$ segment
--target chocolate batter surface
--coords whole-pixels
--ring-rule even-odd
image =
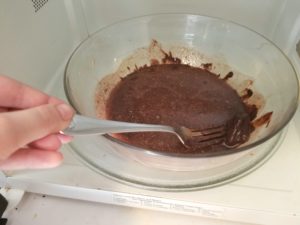
[[[205,69],[197,68],[181,64],[160,64],[145,67],[138,69],[121,80],[111,93],[107,103],[107,113],[108,119],[128,122],[169,125],[175,127],[183,126],[194,129],[203,130],[214,127],[224,126],[226,130],[224,138],[204,143],[191,142],[191,146],[187,148],[180,143],[176,136],[168,133],[152,132],[118,134],[118,138],[122,139],[132,145],[148,149],[159,151],[179,153],[197,153],[211,151],[219,151],[233,146],[237,146],[245,142],[249,139],[250,134],[254,129],[251,122],[255,118],[257,109],[255,107],[246,105],[236,91],[229,86],[225,80],[230,78],[227,76],[224,80]]]

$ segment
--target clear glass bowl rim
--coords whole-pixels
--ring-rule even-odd
[[[285,123],[280,127],[278,129],[274,130],[267,136],[247,145],[247,144],[238,148],[221,151],[215,154],[207,154],[203,153],[195,154],[185,154],[171,153],[161,152],[143,148],[137,147],[121,141],[107,134],[103,136],[108,139],[108,140],[123,146],[124,147],[129,148],[134,151],[139,151],[139,155],[142,152],[146,154],[146,155],[171,157],[180,158],[196,158],[215,157],[227,155],[236,153],[248,150],[261,144],[270,139],[280,132],[292,119],[298,107],[299,101],[299,80],[295,69],[291,61],[283,51],[273,42],[263,35],[248,27],[232,21],[221,18],[203,15],[201,14],[179,13],[159,13],[155,14],[151,14],[128,18],[113,23],[101,28],[90,35],[77,46],[70,56],[65,68],[64,75],[64,89],[67,99],[71,106],[75,109],[76,113],[80,114],[80,110],[76,106],[73,99],[72,95],[69,91],[70,89],[68,81],[67,72],[71,61],[73,56],[79,51],[82,46],[102,31],[126,22],[135,21],[145,18],[150,18],[162,16],[182,16],[187,17],[187,16],[203,18],[233,25],[251,32],[255,34],[266,41],[274,47],[286,60],[292,69],[294,77],[297,83],[297,95],[294,107],[290,114],[286,119]]]

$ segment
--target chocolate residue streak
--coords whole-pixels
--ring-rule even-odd
[[[151,59],[151,65],[158,65],[159,63],[160,62],[156,59]]]
[[[212,65],[214,64],[210,63],[204,63],[202,64],[201,64],[204,69],[207,70],[211,71],[212,69]]]
[[[232,75],[234,75],[232,71],[231,71],[222,79],[226,81],[227,80],[232,77],[234,76]]]
[[[258,118],[254,121],[253,122],[253,126],[256,128],[261,126],[266,125],[265,127],[268,127],[269,123],[270,123],[273,112],[269,112],[265,114]]]
[[[152,41],[150,45],[150,49],[153,48],[157,48],[163,53],[165,57],[162,60],[162,64],[181,64],[182,60],[176,57],[173,57],[172,52],[170,51],[168,52],[164,51],[158,41],[154,39],[152,39]],[[156,65],[160,64],[158,60],[154,59],[151,59],[151,65]]]
[[[171,52],[167,53],[163,51],[163,52],[165,56],[162,60],[162,63],[165,64],[179,64],[181,63],[181,59],[177,58],[178,57],[173,57]]]
[[[247,87],[250,88],[253,84],[253,80],[247,80]]]
[[[243,91],[245,93],[240,97],[244,100],[245,100],[249,99],[253,94],[253,91],[251,89],[247,88]]]
[[[152,39],[151,45],[156,46],[158,47],[159,45],[158,41],[154,39]],[[161,48],[161,50],[162,50],[162,49]]]

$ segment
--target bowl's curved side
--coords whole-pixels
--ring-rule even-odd
[[[267,99],[265,107],[261,110],[259,115],[272,111],[274,112],[270,125],[244,145],[233,151],[228,151],[221,154],[229,154],[251,149],[262,144],[282,130],[291,119],[296,111],[298,102],[299,84],[294,68],[284,53],[271,42],[256,32],[231,22],[203,16],[180,14],[157,14],[131,19],[114,24],[100,30],[89,38],[75,50],[68,63],[65,74],[65,91],[68,99],[78,113],[94,117],[96,116],[94,100],[98,82],[113,71],[116,71],[123,59],[139,48],[147,46],[153,38],[159,40],[163,45],[170,46],[184,45],[194,49],[214,61],[216,66],[221,58],[225,60],[230,69],[249,76],[253,81],[253,87]],[[166,153],[154,153],[149,150],[134,147],[112,138],[117,143],[136,152],[143,152],[146,156],[150,152],[162,156]],[[195,62],[186,56],[185,60],[189,63]],[[204,155],[193,155],[193,157],[207,157]],[[140,63],[145,63],[142,59]]]

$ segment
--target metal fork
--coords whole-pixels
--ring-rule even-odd
[[[87,117],[79,115],[75,115],[72,120],[68,128],[65,129],[62,133],[73,136],[80,135],[95,135],[113,133],[143,132],[167,132],[176,135],[183,145],[188,146],[188,144],[193,138],[197,138],[197,142],[204,142],[208,141],[222,138],[225,134],[224,126],[218,127],[205,130],[196,130],[187,128],[182,126],[182,127],[175,128],[170,126],[162,125],[156,125],[136,123],[120,122],[118,121],[104,120]]]

